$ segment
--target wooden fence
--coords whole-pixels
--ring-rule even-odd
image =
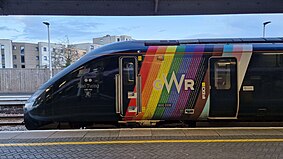
[[[50,78],[49,73],[50,75],[49,69],[19,69],[11,68],[13,69],[6,68],[4,69],[0,69],[0,92],[1,94],[10,93],[31,93],[35,92],[38,88]],[[57,69],[53,69],[53,74],[55,74],[59,72],[61,70]]]

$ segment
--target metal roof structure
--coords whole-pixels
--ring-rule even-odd
[[[162,15],[194,15],[217,14],[241,14],[264,13],[283,13],[283,0],[0,0],[0,14],[3,15],[85,15],[108,16],[139,16]]]

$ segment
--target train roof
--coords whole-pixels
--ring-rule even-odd
[[[227,38],[209,39],[194,39],[184,40],[180,40],[180,43],[187,44],[211,44],[211,43],[215,44],[232,43],[283,43],[283,38],[280,37],[276,38]]]
[[[283,37],[278,37],[276,38],[225,38],[207,39],[196,39],[178,40],[161,40],[149,41],[145,41],[145,45],[158,45],[162,44],[173,45],[192,44],[235,44],[254,43],[252,44],[261,43],[283,43]]]
[[[146,51],[147,47],[150,46],[167,46],[190,45],[190,44],[194,45],[209,44],[213,45],[222,44],[253,44],[254,50],[283,50],[283,37],[280,37],[276,38],[229,38],[207,39],[199,39],[177,40],[138,40],[119,42],[114,43],[106,45],[103,46],[87,54],[86,56],[96,56],[108,54],[112,53],[127,52],[132,52],[130,51],[136,52],[137,50]],[[274,44],[279,44],[275,47],[274,48]]]
[[[111,51],[112,52],[118,52],[122,50],[136,50],[144,48],[146,46],[162,46],[177,45],[198,44],[255,44],[256,47],[257,45],[256,44],[276,44],[280,43],[283,44],[283,37],[279,37],[275,38],[227,38],[207,39],[197,39],[177,40],[137,40],[120,42],[109,44],[97,49],[93,52],[94,54],[105,53],[105,51],[109,52],[110,49]]]

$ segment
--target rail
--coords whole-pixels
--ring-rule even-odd
[[[0,106],[6,106],[13,105],[11,106],[20,105],[24,105],[28,99],[29,99],[31,95],[1,95],[0,98]]]
[[[21,114],[17,114],[13,115],[10,115],[6,116],[0,115],[0,126],[4,126],[17,125],[22,125],[24,124],[23,119],[23,115]]]
[[[26,102],[30,97],[32,95],[0,95],[0,107],[5,108],[0,111],[0,126],[7,126],[18,125],[22,125],[24,124],[23,119],[23,114],[16,114],[13,111],[11,115],[10,113],[12,112],[10,110],[15,108],[16,107],[23,107]],[[19,113],[20,112],[15,112],[17,113]],[[10,111],[7,111],[8,110]]]

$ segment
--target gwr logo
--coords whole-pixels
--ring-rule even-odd
[[[175,72],[173,72],[170,79],[169,84],[166,77],[163,73],[163,81],[159,79],[156,79],[153,84],[153,87],[157,90],[162,90],[164,86],[164,83],[166,88],[168,93],[169,93],[172,87],[173,83],[173,81],[177,89],[177,92],[180,93],[181,88],[184,82],[184,90],[194,90],[194,81],[191,79],[185,79],[185,74],[182,74],[182,75],[179,82],[176,77]]]

